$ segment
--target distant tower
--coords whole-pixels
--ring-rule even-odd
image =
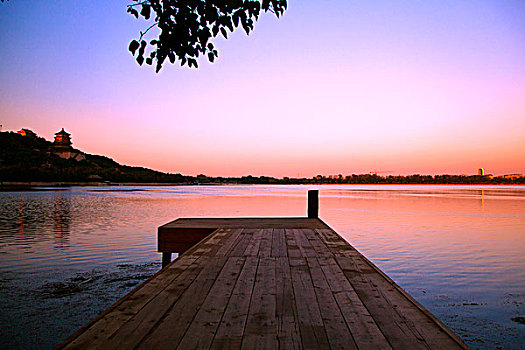
[[[54,148],[58,150],[66,150],[70,149],[72,144],[70,138],[70,134],[65,131],[63,127],[62,130],[56,133],[55,132]]]
[[[484,168],[479,168],[478,171],[478,175],[481,176],[485,176],[485,172]]]
[[[53,153],[58,156],[65,159],[72,159],[77,161],[81,161],[86,159],[85,155],[80,151],[73,149],[72,144],[69,133],[68,133],[63,129],[55,134],[55,139],[53,145]]]

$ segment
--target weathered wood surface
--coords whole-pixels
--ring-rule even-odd
[[[58,348],[89,348],[234,349],[442,349],[468,348],[458,337],[319,219],[233,219],[187,220],[169,225],[212,228],[219,223],[216,230],[61,344]]]
[[[292,217],[284,217],[280,218],[183,218],[175,220],[158,228],[158,251],[165,253],[183,253],[199,242],[217,229],[222,228],[232,228],[257,229],[270,228],[274,229],[283,228],[328,228],[324,223],[316,218]],[[312,207],[318,208],[318,204],[312,199],[312,205],[309,201],[309,212]]]

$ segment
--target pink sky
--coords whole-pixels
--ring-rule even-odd
[[[262,16],[249,38],[237,31],[228,41],[218,40],[219,60],[213,65],[201,60],[199,71],[168,65],[156,76],[151,68],[137,66],[127,51],[127,43],[144,26],[125,13],[125,5],[100,1],[80,2],[59,1],[46,6],[46,17],[40,15],[43,5],[36,1],[13,1],[0,6],[0,44],[4,48],[0,53],[0,123],[5,131],[25,127],[50,140],[63,126],[71,134],[74,146],[88,153],[108,155],[121,163],[192,175],[202,173],[213,176],[267,175],[279,177],[379,172],[385,174],[474,174],[480,166],[492,174],[525,173],[525,5],[522,1],[480,2],[431,1],[425,4],[410,1],[395,5],[387,1],[370,4],[333,1],[328,4],[312,1],[289,1],[289,9],[279,21],[271,15]],[[101,6],[108,7],[103,15],[96,9]]]

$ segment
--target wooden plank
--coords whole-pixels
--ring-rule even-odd
[[[272,245],[271,256],[274,257],[286,257],[287,255],[286,238],[285,239],[284,229],[275,229],[273,230],[272,239]]]
[[[317,257],[317,254],[315,250],[305,235],[305,234],[302,229],[292,229],[295,239],[295,241],[303,257]]]
[[[194,246],[184,254],[190,254],[196,256],[204,255],[205,256],[214,256],[220,248],[224,245],[228,246],[228,240],[230,240],[234,230],[230,229],[218,229],[212,234],[198,244],[194,245]]]
[[[425,348],[438,346],[452,348],[466,348],[465,344],[452,332],[391,280],[334,231],[330,229],[315,229],[323,241],[334,255],[340,265],[346,269],[344,273],[355,289],[361,299],[393,347],[403,343]],[[383,327],[388,324],[388,329]],[[402,311],[399,305],[403,305]]]
[[[359,298],[357,294],[346,278],[343,272],[333,258],[319,258],[319,263],[328,284],[332,292],[346,322],[356,344],[359,349],[391,349],[390,345],[370,314]]]
[[[242,257],[229,257],[207,296],[202,306],[197,313],[177,348],[181,349],[208,349],[211,344],[234,287],[245,262],[246,258]]]
[[[272,243],[273,229],[264,229],[260,238],[260,244],[258,256],[261,257],[271,257]]]
[[[313,249],[318,257],[323,258],[329,258],[333,257],[333,255],[330,251],[326,245],[321,239],[316,231],[311,229],[302,229],[303,234],[305,235]]]
[[[306,267],[304,266],[291,265],[290,267],[296,304],[301,338],[303,346],[308,349],[328,349],[329,345],[325,329],[317,302],[312,282]]]
[[[239,256],[239,255],[233,252],[238,243],[238,242],[243,240],[243,237],[241,235],[245,233],[243,229],[226,229],[228,230],[232,230],[233,231],[230,237],[228,237],[227,241],[223,244],[218,245],[218,249],[216,255],[221,256]]]
[[[159,274],[123,299],[88,328],[69,342],[62,345],[67,348],[76,348],[97,347],[107,342],[109,338],[113,335],[127,322],[137,313],[147,305],[154,306],[150,302],[164,291],[175,280],[179,277],[183,279],[188,275],[196,275],[200,266],[196,261],[200,258],[192,256],[188,256],[180,259],[177,263],[169,266]],[[180,285],[178,289],[182,290],[185,286]]]
[[[379,328],[393,348],[405,346],[417,349],[424,349],[428,347],[418,332],[408,324],[408,320],[394,311],[388,301],[384,299],[374,286],[359,273],[351,257],[358,257],[359,253],[353,249],[339,236],[334,231],[326,229],[318,229],[317,232],[327,246],[334,255],[337,263],[362,302],[367,309]]]
[[[169,314],[180,297],[186,293],[188,289],[194,282],[196,278],[200,275],[211,260],[207,256],[199,260],[200,264],[194,270],[188,270],[188,274],[182,275],[176,280],[169,287],[165,289],[149,303],[132,317],[132,318],[121,326],[104,344],[104,348],[132,348],[140,344],[143,339],[148,336],[153,329],[162,321],[165,316]]]
[[[365,257],[361,254],[359,258],[367,263],[376,271],[378,275],[382,276],[384,280],[391,284],[402,296],[418,309],[422,313],[431,320],[435,327],[441,331],[447,334],[449,338],[453,340],[460,348],[466,349],[470,349],[463,341],[461,338],[445,325],[436,317],[431,313],[423,306],[403,289],[396,284],[395,282],[376,266]]]
[[[283,229],[288,228],[329,228],[322,221],[317,218],[296,217],[264,218],[259,218],[255,217],[253,218],[183,218],[177,219],[161,226],[159,229],[165,232],[169,232],[174,229],[187,228],[200,228],[198,229],[211,228],[213,229],[222,228],[279,228]]]
[[[246,256],[258,256],[259,254],[259,250],[261,242],[261,238],[263,234],[263,229],[257,229],[251,236],[248,244],[246,247],[244,254]]]
[[[252,293],[246,324],[242,338],[241,349],[275,349],[278,347],[276,311],[276,292],[275,269],[275,259],[268,257],[260,257],[254,287]]]
[[[355,267],[364,280],[368,282],[368,285],[376,289],[377,293],[386,301],[393,311],[403,317],[414,333],[423,339],[427,347],[432,349],[439,348],[445,348],[450,349],[457,348],[459,344],[445,332],[441,328],[437,327],[435,322],[418,308],[398,290],[399,287],[392,282],[394,281],[389,281],[375,271],[370,264],[361,257],[354,256],[347,259],[353,260]]]
[[[180,256],[163,270],[144,283],[139,286],[130,293],[63,342],[57,347],[83,348],[89,344],[93,346],[107,342],[110,337],[114,337],[121,327],[129,321],[140,311],[144,308],[151,310],[156,303],[160,305],[154,309],[157,316],[163,305],[171,305],[187,286],[188,279],[198,273],[202,267],[199,260],[204,251],[210,251],[209,244],[213,247],[219,247],[222,239],[228,236],[230,232],[224,231],[207,237],[199,244],[193,247],[184,255]],[[173,287],[172,283],[180,278],[186,282]],[[170,286],[169,294],[164,290]],[[155,303],[150,303],[155,299]]]
[[[248,229],[238,229],[239,233],[235,241],[232,246],[228,251],[223,253],[221,251],[220,255],[236,256],[239,257],[244,256],[244,251],[250,239],[251,235],[253,235],[254,230]]]
[[[287,255],[288,255],[290,259],[294,259],[301,258],[303,257],[302,253],[296,241],[296,238],[292,229],[285,229],[284,233],[287,247]]]
[[[317,299],[306,261],[303,257],[296,257],[296,249],[290,245],[295,239],[292,232],[285,230],[287,238],[290,269],[295,300],[296,304],[298,320],[301,338],[304,348],[315,349],[329,349],[329,344],[324,325],[317,301]]]
[[[280,349],[298,349],[303,348],[297,321],[298,317],[297,315],[296,302],[294,294],[289,263],[287,257],[276,257],[276,310],[277,332],[277,336]],[[284,238],[284,231],[282,235]]]
[[[138,300],[140,307],[138,310],[128,308],[123,311],[128,315],[128,319],[124,322],[117,322],[115,327],[110,325],[103,327],[103,324],[97,324],[97,329],[105,334],[108,329],[113,329],[118,326],[117,330],[101,341],[104,346],[110,348],[134,346],[139,343],[173,306],[179,298],[194,281],[194,280],[206,267],[210,261],[210,256],[207,254],[217,249],[222,241],[227,239],[231,233],[230,231],[218,231],[190,250],[190,254],[184,255],[166,267],[166,272],[174,268],[190,257],[194,258],[200,257],[191,265],[183,270],[184,271],[162,289],[152,298],[147,299],[143,297]]]
[[[308,257],[307,261],[321,315],[331,349],[357,349],[355,342],[336,301],[332,293],[317,259],[317,258]]]
[[[239,349],[242,343],[242,339],[252,295],[253,288],[257,271],[258,262],[258,258],[253,256],[247,256],[243,267],[237,280],[231,296],[212,343],[211,349]]]
[[[348,252],[355,252],[359,254],[355,249],[340,236],[331,229],[315,229],[318,235],[323,241],[332,253],[332,254],[345,256]]]
[[[360,299],[368,310],[378,326],[394,349],[395,348],[428,349],[430,348],[421,335],[405,315],[398,313],[390,300],[385,298],[371,281],[362,274],[357,268],[353,259],[347,257],[337,256],[336,260],[338,264],[358,295]],[[369,274],[370,270],[363,273]]]
[[[163,318],[157,321],[154,328],[149,328],[144,337],[140,343],[130,343],[125,340],[118,345],[122,348],[130,348],[139,345],[144,348],[174,348],[178,345],[204,301],[220,272],[223,268],[228,258],[219,256],[211,259],[202,270],[173,306],[165,313]],[[143,331],[137,329],[136,332]]]

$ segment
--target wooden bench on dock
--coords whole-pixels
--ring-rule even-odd
[[[163,261],[167,266],[63,342],[57,348],[94,348],[231,349],[392,349],[445,349],[468,348],[462,340],[321,220],[317,216],[317,207],[310,202],[309,218],[214,218],[179,219],[158,228],[159,250],[164,253]],[[183,253],[171,263],[169,255],[174,252]],[[311,201],[316,201],[317,193],[312,192]]]

